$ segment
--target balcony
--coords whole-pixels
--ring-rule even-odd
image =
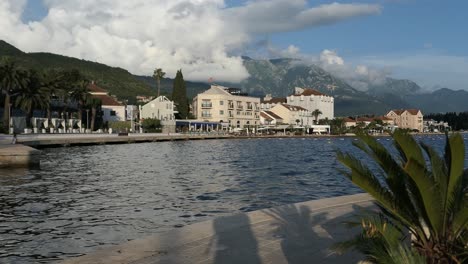
[[[228,104],[228,109],[234,109],[234,104]]]
[[[201,106],[203,108],[212,108],[212,103],[202,103]]]
[[[237,105],[237,109],[239,110],[243,110],[243,106],[241,105]]]
[[[252,111],[253,109],[253,107],[251,106],[247,106],[246,110],[248,111]]]
[[[211,118],[212,116],[212,114],[202,114],[202,117],[205,118]]]

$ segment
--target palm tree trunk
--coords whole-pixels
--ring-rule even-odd
[[[5,95],[4,108],[4,112],[3,121],[4,127],[8,126],[9,125],[10,111],[10,96],[7,92]]]
[[[158,91],[157,95],[159,98],[160,94],[160,82],[159,77],[157,81],[158,87]]]
[[[91,110],[91,131],[94,131],[95,120],[96,116],[96,109],[94,106]]]

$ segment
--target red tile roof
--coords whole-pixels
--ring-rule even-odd
[[[304,91],[302,93],[298,94],[292,94],[295,96],[302,96],[300,95],[308,96],[312,95],[323,96],[329,96],[327,95],[322,93],[314,89],[306,88],[308,89],[304,89]]]
[[[408,112],[413,115],[417,115],[420,110],[418,109],[407,109]]]
[[[89,84],[88,87],[89,92],[94,93],[92,92],[99,93],[107,93],[107,91],[102,88],[98,86],[93,82]]]
[[[292,111],[306,111],[306,109],[302,107],[298,106],[295,106],[287,104],[282,104],[283,106]]]
[[[266,113],[270,116],[276,119],[282,119],[282,118],[274,113],[275,112],[269,111],[265,111],[265,113]]]
[[[390,110],[396,113],[397,115],[401,115],[403,112],[407,111],[412,115],[417,115],[420,110],[418,109],[398,109],[394,110]]]
[[[342,120],[344,120],[344,122],[356,122],[356,120],[355,119],[351,119],[351,118],[346,117]]]
[[[281,103],[286,103],[287,101],[287,99],[285,98],[273,98],[269,100],[265,100],[261,103],[276,103],[274,104]]]
[[[112,106],[122,106],[124,105],[120,103],[112,97],[108,95],[102,95],[100,94],[98,95],[95,94],[91,96],[94,98],[100,99],[102,101],[102,105],[105,106],[105,105]]]
[[[262,113],[261,111],[260,116],[269,121],[271,121],[274,119],[270,117],[270,116],[263,112]]]

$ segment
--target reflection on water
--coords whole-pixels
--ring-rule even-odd
[[[341,139],[262,139],[167,142],[121,145],[110,145],[49,149],[45,149],[40,170],[0,170],[0,263],[24,263],[49,262],[89,252],[102,245],[120,244],[129,240],[219,216],[308,200],[354,193],[360,191],[336,172],[335,149],[351,150],[353,138]],[[443,137],[432,137],[423,139],[442,148]],[[389,146],[392,142],[384,138],[380,141]]]

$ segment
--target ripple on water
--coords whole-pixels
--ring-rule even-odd
[[[350,150],[354,140],[316,139],[299,140],[286,138],[282,139],[222,140],[171,142],[123,145],[108,145],[50,149],[45,149],[41,170],[0,170],[0,263],[26,263],[49,262],[94,251],[96,247],[118,244],[153,233],[161,232],[218,216],[251,211],[279,205],[359,192],[350,183],[337,173],[338,163],[335,158],[335,149]],[[443,136],[434,141],[438,150],[442,150]],[[418,139],[434,145],[432,140],[422,137]],[[382,144],[390,146],[393,141],[381,140]],[[363,153],[355,152],[361,159]]]

